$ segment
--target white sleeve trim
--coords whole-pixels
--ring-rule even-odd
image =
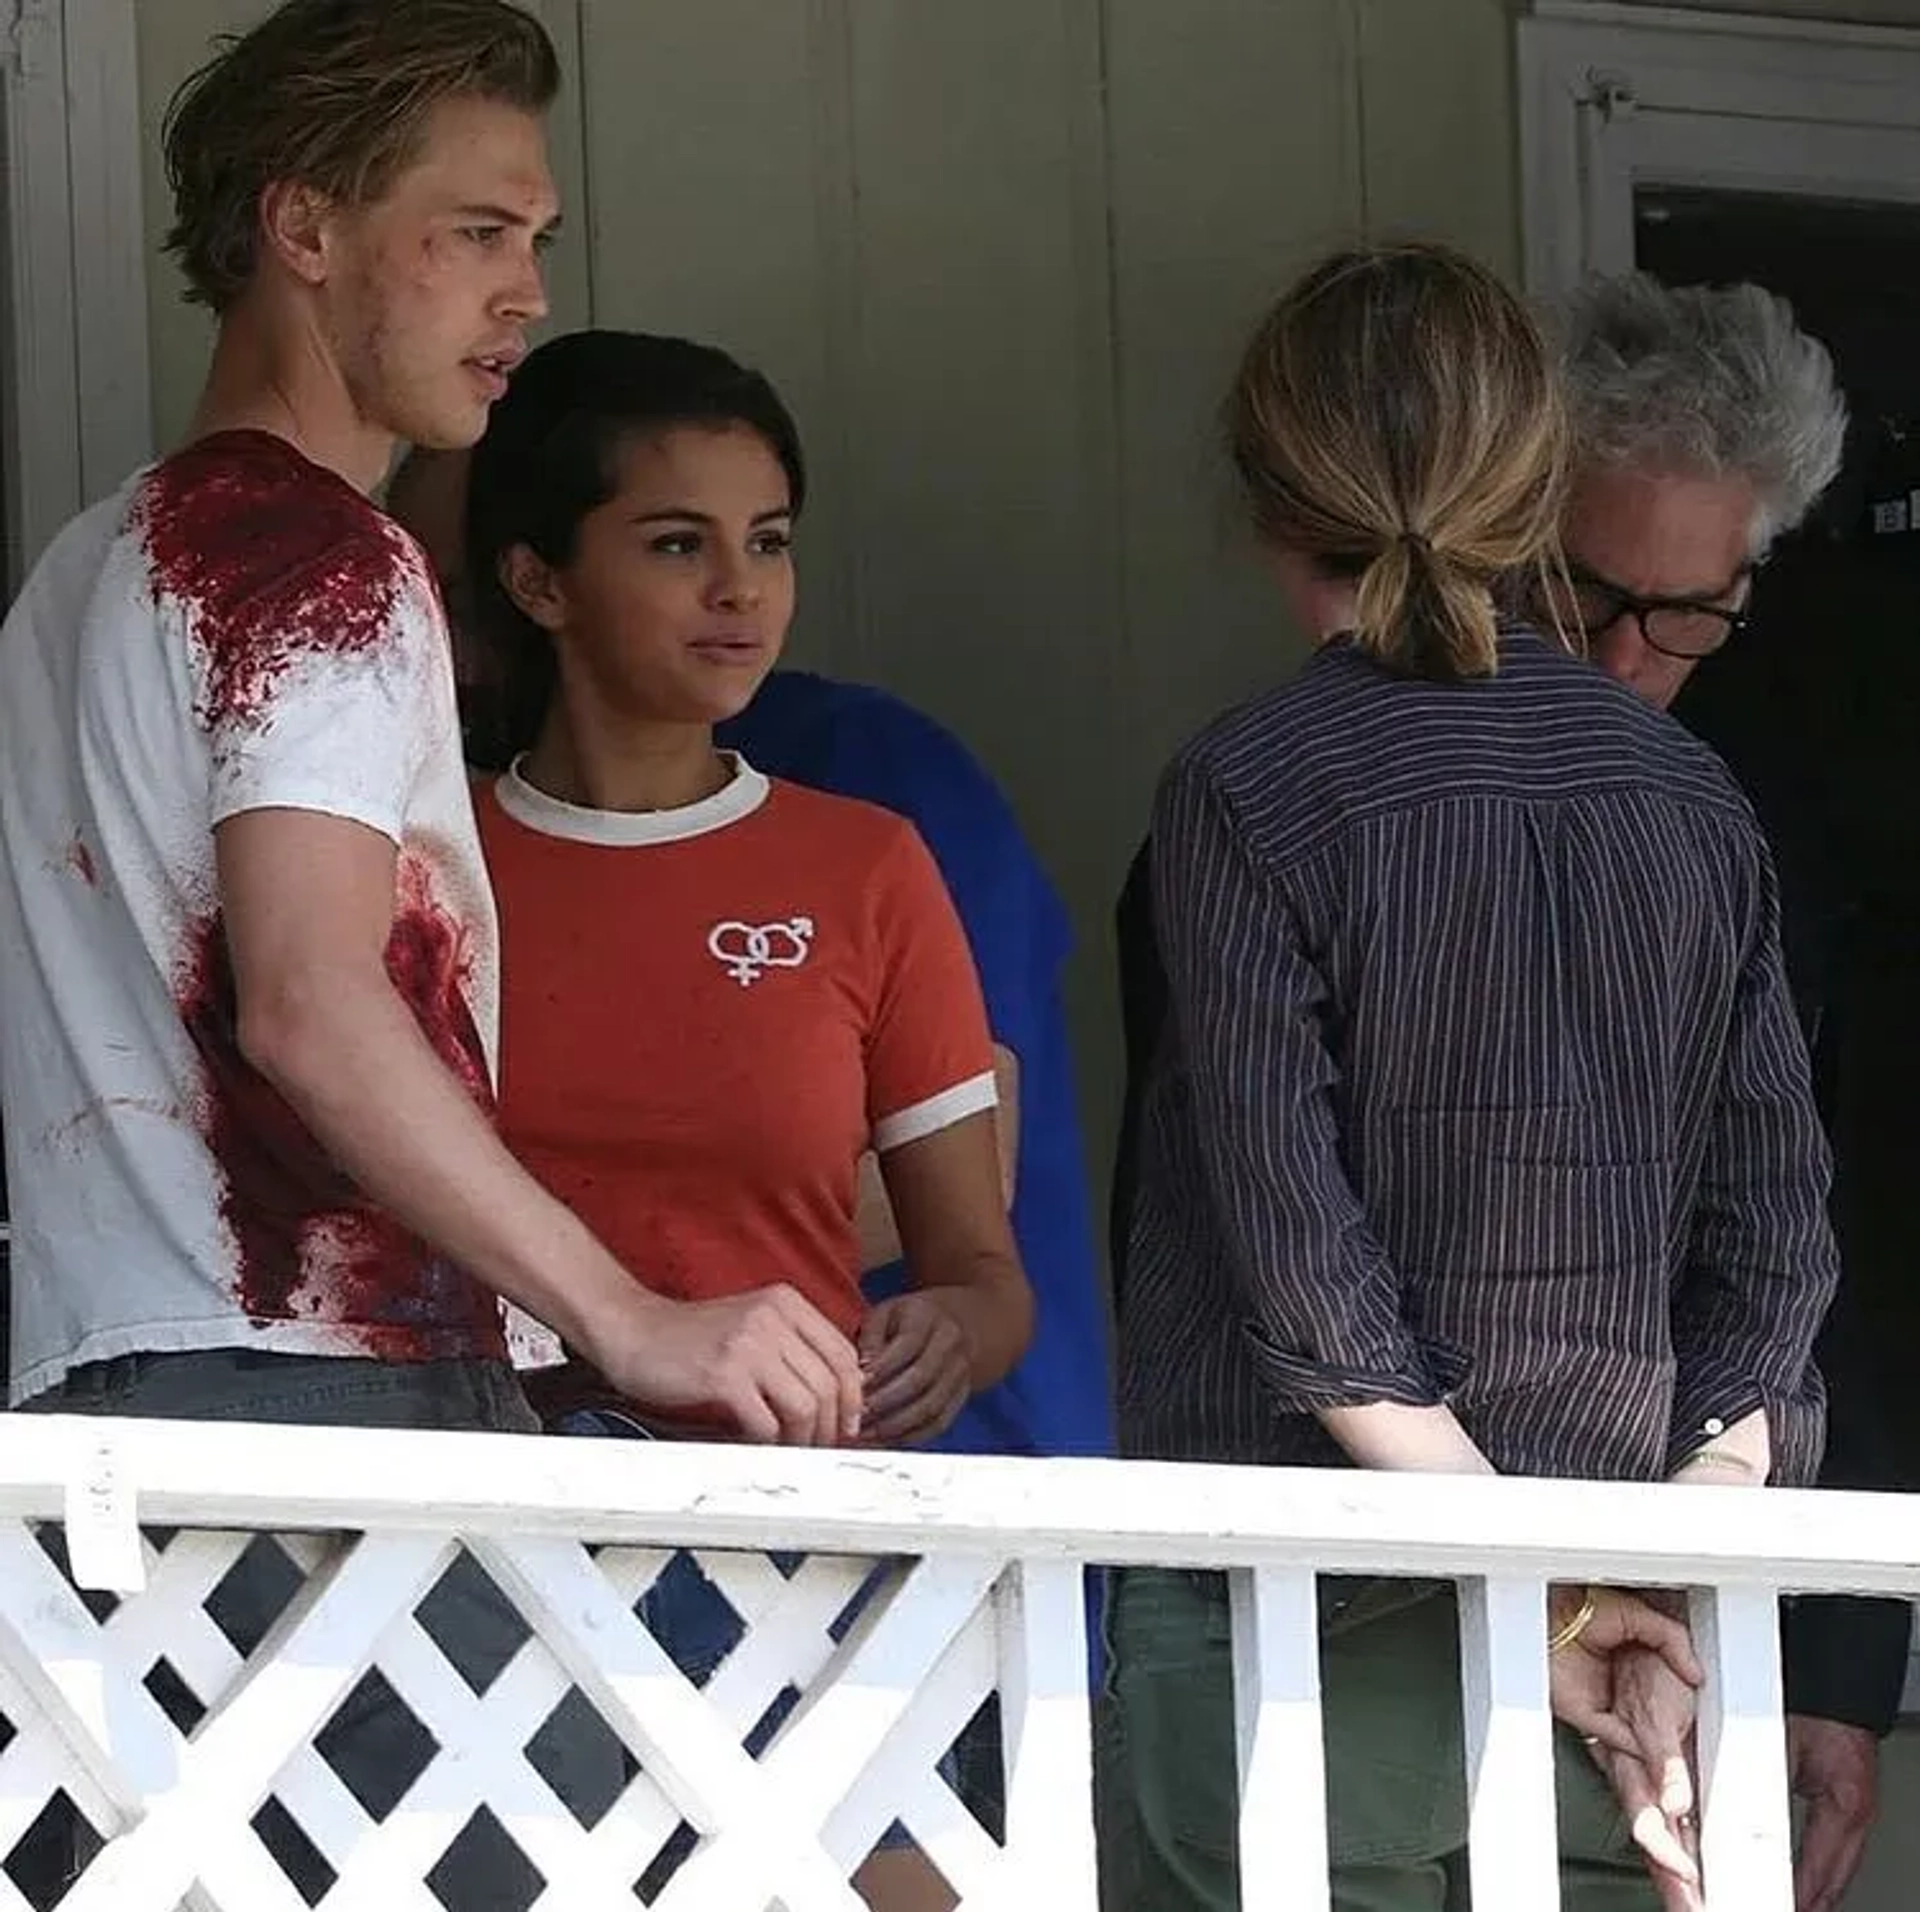
[[[881,1154],[926,1137],[980,1113],[997,1108],[999,1100],[996,1079],[991,1070],[880,1120],[873,1128],[872,1147]]]

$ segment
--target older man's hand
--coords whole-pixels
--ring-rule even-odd
[[[1808,1808],[1795,1871],[1795,1912],[1836,1912],[1861,1860],[1877,1808],[1878,1740],[1870,1731],[1850,1724],[1803,1715],[1790,1715],[1786,1725],[1791,1793]]]
[[[1633,1756],[1598,1749],[1599,1762],[1613,1787],[1633,1837],[1645,1857],[1666,1912],[1696,1912],[1702,1905],[1697,1857],[1696,1790],[1692,1761],[1697,1698],[1695,1688],[1656,1653],[1644,1647],[1628,1646],[1614,1655],[1614,1714],[1633,1736],[1639,1750]]]
[[[1645,1862],[1663,1912],[1704,1912],[1696,1823],[1690,1813],[1676,1820],[1663,1809],[1653,1777],[1638,1758],[1597,1745],[1588,1748],[1616,1797]]]

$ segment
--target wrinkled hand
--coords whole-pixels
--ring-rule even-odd
[[[906,1445],[931,1439],[951,1424],[972,1391],[972,1345],[963,1326],[934,1290],[907,1292],[871,1309],[860,1334],[860,1355],[867,1395],[861,1437],[874,1445]]]
[[[1878,1740],[1870,1731],[1846,1723],[1790,1714],[1786,1724],[1791,1793],[1808,1806],[1795,1872],[1795,1912],[1836,1912],[1860,1861],[1877,1809]]]
[[[1550,1707],[1555,1716],[1583,1738],[1617,1752],[1638,1757],[1643,1749],[1632,1725],[1621,1718],[1615,1707],[1614,1655],[1628,1647],[1649,1649],[1688,1687],[1697,1687],[1703,1676],[1686,1625],[1639,1598],[1616,1589],[1594,1587],[1595,1614],[1576,1640],[1549,1658]]]
[[[1651,1776],[1636,1757],[1596,1745],[1587,1749],[1614,1792],[1643,1857],[1663,1912],[1704,1912],[1705,1902],[1699,1880],[1697,1830],[1690,1816],[1683,1823],[1673,1824],[1663,1814]]]
[[[671,1414],[717,1410],[749,1441],[814,1446],[844,1445],[858,1438],[864,1408],[860,1361],[850,1340],[798,1292],[783,1284],[704,1302],[663,1302],[651,1296],[647,1310],[612,1341],[589,1351],[594,1364],[615,1388],[641,1405]]]
[[[1613,1654],[1613,1713],[1633,1734],[1638,1750],[1635,1755],[1595,1747],[1595,1756],[1613,1788],[1636,1844],[1641,1848],[1665,1906],[1672,1912],[1693,1912],[1701,1905],[1691,1750],[1696,1709],[1696,1689],[1656,1652],[1645,1646],[1627,1646]]]

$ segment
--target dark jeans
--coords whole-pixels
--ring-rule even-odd
[[[239,1347],[188,1353],[137,1354],[72,1370],[61,1385],[24,1403],[19,1412],[89,1413],[163,1419],[230,1420],[289,1425],[538,1433],[541,1429],[511,1370],[504,1363],[455,1361],[392,1363],[369,1359],[286,1355]]]
[[[350,1358],[293,1356],[235,1348],[193,1353],[137,1355],[83,1367],[20,1411],[391,1429],[537,1433],[540,1426],[505,1363],[444,1361],[409,1364]],[[420,1728],[383,1683],[361,1684],[347,1698],[325,1731],[325,1754],[351,1792],[378,1818],[397,1803],[396,1790],[420,1764]],[[448,1657],[477,1688],[516,1651],[530,1629],[489,1577],[463,1552],[421,1609],[429,1630]],[[624,1784],[618,1744],[597,1720],[587,1721],[568,1704],[543,1733],[540,1770],[563,1799],[591,1825]],[[222,1588],[219,1620],[241,1651],[251,1651],[277,1618],[290,1593],[290,1569],[276,1545],[257,1540]],[[524,1886],[483,1850],[455,1841],[433,1876],[443,1899],[465,1912],[516,1912],[525,1902]],[[331,1881],[322,1859],[271,1816],[260,1827],[269,1849],[310,1901]],[[69,1850],[67,1870],[81,1863]]]

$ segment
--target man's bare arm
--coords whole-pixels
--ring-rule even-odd
[[[388,977],[384,958],[394,910],[396,850],[386,836],[358,824],[315,813],[267,808],[231,818],[216,831],[219,889],[236,982],[239,1041],[246,1058],[285,1098],[327,1152],[368,1196],[486,1285],[543,1321],[636,1401],[665,1410],[719,1406],[752,1438],[833,1441],[857,1433],[861,1413],[858,1362],[848,1341],[795,1293],[781,1288],[723,1303],[675,1303],[649,1292],[522,1167],[438,1056]]]

